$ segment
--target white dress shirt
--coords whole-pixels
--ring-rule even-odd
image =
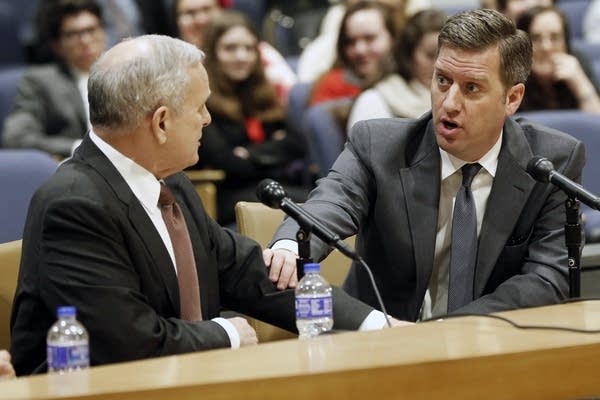
[[[441,182],[437,229],[433,267],[430,280],[421,311],[421,320],[446,314],[447,308],[451,238],[453,209],[456,196],[462,182],[461,167],[468,163],[457,158],[440,149],[441,163]],[[476,207],[477,225],[477,236],[480,233],[488,199],[496,172],[502,140],[502,134],[491,149],[481,158],[477,161],[482,167],[472,181],[471,188]]]
[[[160,182],[153,174],[118,151],[104,141],[92,131],[89,132],[90,138],[94,143],[116,168],[141,204],[158,232],[168,252],[177,273],[177,266],[174,252],[171,240],[166,226],[162,217],[161,211],[158,205],[158,201],[160,193]],[[220,325],[228,334],[232,348],[239,348],[240,344],[240,337],[238,332],[234,325],[226,319],[218,317],[211,320]]]

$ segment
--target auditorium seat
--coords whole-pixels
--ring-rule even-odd
[[[559,0],[556,4],[558,8],[560,8],[566,16],[569,24],[571,40],[579,40],[583,39],[582,21],[583,21],[586,11],[592,0]]]
[[[30,200],[34,193],[55,171],[58,163],[48,154],[37,150],[9,149],[0,149],[0,187],[2,187],[2,206],[0,210],[0,243],[21,239]]]
[[[22,240],[17,240],[5,243],[0,243],[0,349],[8,349],[10,346],[10,318],[13,299],[15,293],[17,282],[21,254]]]
[[[536,123],[565,132],[580,140],[585,144],[586,152],[586,163],[583,172],[582,182],[583,186],[596,195],[600,195],[600,158],[597,153],[600,148],[600,115],[582,112],[578,110],[550,110],[546,111],[526,112],[516,114],[518,117],[524,117]],[[600,242],[600,212],[589,209],[587,206],[582,206],[585,218],[586,242]]]
[[[264,248],[270,241],[277,228],[283,220],[285,214],[280,210],[270,208],[258,202],[238,202],[235,208],[237,225],[240,233],[255,240]],[[321,273],[328,282],[336,286],[341,286],[348,272],[350,264],[350,260],[346,258],[338,251],[334,250],[326,259],[321,262]],[[286,339],[291,338],[296,336],[284,330],[257,320],[249,318],[249,322],[257,332],[260,342]],[[354,245],[354,237],[346,239],[346,243],[352,246]]]

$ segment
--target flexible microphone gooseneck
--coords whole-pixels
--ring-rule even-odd
[[[540,182],[548,182],[552,183],[564,191],[568,195],[577,199],[588,206],[596,210],[600,210],[600,198],[585,189],[584,187],[558,172],[554,168],[554,166],[551,161],[546,158],[539,156],[535,156],[527,163],[527,172],[535,179]]]
[[[313,233],[320,239],[330,246],[334,247],[348,257],[359,262],[365,269],[368,275],[377,299],[379,305],[385,317],[387,325],[391,328],[391,323],[373,276],[372,272],[364,260],[336,234],[320,222],[312,215],[290,199],[281,184],[271,179],[263,179],[257,186],[256,194],[259,200],[264,204],[275,209],[281,209],[289,216],[295,220],[305,231]]]

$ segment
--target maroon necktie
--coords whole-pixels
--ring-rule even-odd
[[[200,295],[197,272],[190,238],[183,214],[172,192],[165,184],[161,183],[161,188],[159,200],[162,216],[168,231],[172,244],[175,256],[180,299],[181,318],[190,321],[198,321],[202,320],[200,300]]]

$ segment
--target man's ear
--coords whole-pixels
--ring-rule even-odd
[[[151,122],[151,126],[152,134],[159,144],[165,144],[168,138],[168,129],[169,131],[171,113],[167,106],[161,106],[153,112]]]
[[[506,116],[513,115],[518,109],[521,103],[524,96],[525,90],[525,85],[522,83],[518,83],[509,88],[506,95],[506,101],[505,110]]]

